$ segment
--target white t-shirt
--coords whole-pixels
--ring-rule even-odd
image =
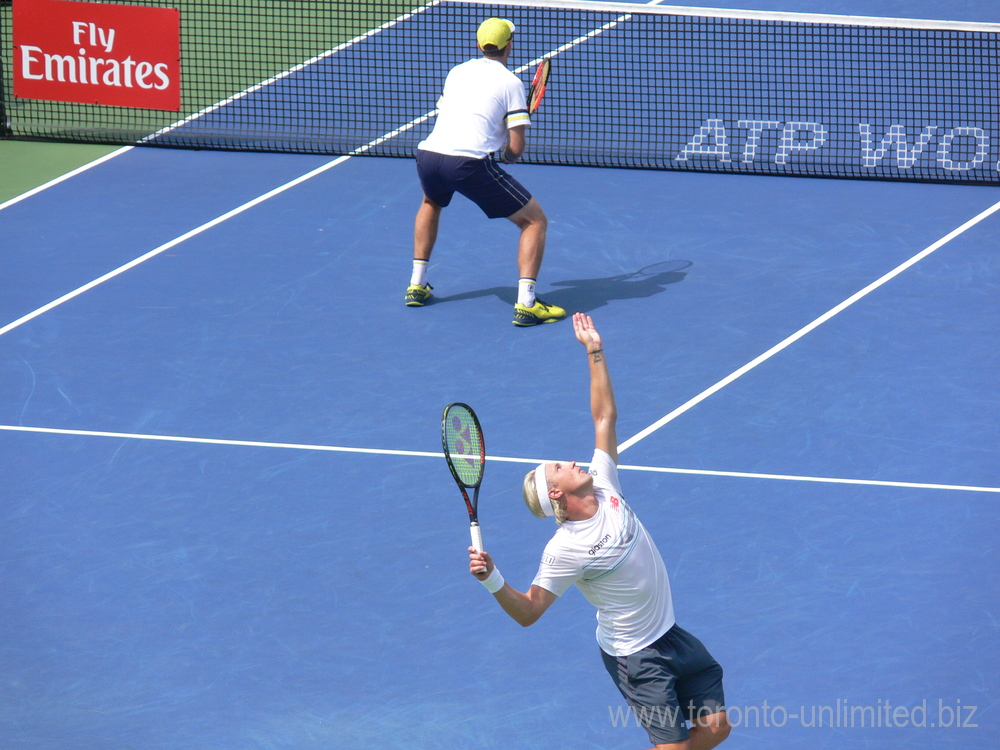
[[[573,583],[597,609],[597,640],[602,650],[613,656],[628,656],[656,640],[674,625],[675,620],[667,571],[660,555],[650,536],[622,496],[615,463],[606,452],[596,449],[590,470],[594,480],[594,492],[599,504],[596,514],[586,521],[564,521],[546,546],[533,583],[560,597]]]
[[[530,126],[523,83],[502,62],[483,57],[470,60],[452,68],[446,79],[442,95],[438,101],[439,114],[432,133],[417,145],[420,149],[448,155],[484,158],[503,147],[506,142],[508,128],[519,126]]]

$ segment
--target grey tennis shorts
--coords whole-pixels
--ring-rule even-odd
[[[601,650],[605,666],[627,703],[636,721],[646,728],[653,745],[680,742],[690,737],[686,721],[696,722],[725,709],[722,668],[698,639],[676,624],[655,642],[635,653],[624,657],[612,656]]]
[[[483,159],[446,155],[418,149],[416,158],[418,175],[425,195],[441,207],[448,206],[455,192],[464,195],[477,204],[489,218],[506,218],[515,213],[531,200],[531,193],[490,158]]]

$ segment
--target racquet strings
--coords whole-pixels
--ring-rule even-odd
[[[467,409],[460,406],[451,407],[446,415],[444,436],[451,462],[461,482],[465,485],[471,487],[479,483],[482,477],[484,466],[482,454],[483,450],[482,434],[472,413]]]

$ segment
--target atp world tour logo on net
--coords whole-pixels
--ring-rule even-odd
[[[875,703],[857,704],[841,697],[830,703],[821,705],[800,705],[792,707],[770,704],[766,699],[758,705],[730,705],[725,708],[728,721],[733,728],[778,730],[788,727],[845,730],[859,729],[878,730],[909,728],[943,730],[973,730],[979,728],[978,719],[979,706],[970,704],[960,699],[923,699],[915,703],[899,703],[886,699],[878,699]],[[681,717],[688,718],[693,726],[708,720],[715,710],[688,711],[682,706],[644,707],[632,705],[608,706],[610,723],[616,728],[641,728],[675,726]]]
[[[923,164],[953,173],[967,173],[979,170],[1000,170],[1000,162],[991,159],[991,139],[986,128],[972,125],[953,127],[934,125],[917,126],[898,123],[879,128],[867,122],[856,123],[853,131],[833,129],[821,122],[790,120],[739,119],[731,123],[721,119],[708,119],[692,133],[687,142],[673,158],[681,164],[690,160],[713,160],[724,166],[750,165],[768,162],[780,166],[789,166],[814,160],[821,163],[834,157],[838,162],[848,153],[854,162],[874,175],[881,169],[891,167],[905,172]]]

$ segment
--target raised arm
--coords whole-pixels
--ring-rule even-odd
[[[574,332],[577,338],[587,349],[591,386],[590,392],[592,414],[595,426],[595,447],[609,454],[616,464],[618,459],[616,425],[617,412],[611,380],[600,335],[595,328],[591,317],[577,312],[573,317]]]

